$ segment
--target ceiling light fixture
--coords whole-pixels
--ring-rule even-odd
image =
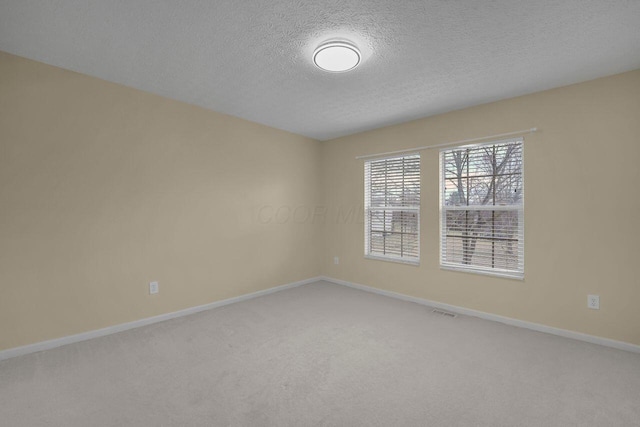
[[[332,41],[321,45],[314,51],[313,60],[316,66],[323,70],[331,72],[342,72],[354,69],[361,62],[361,54],[357,47],[348,42],[338,41]]]

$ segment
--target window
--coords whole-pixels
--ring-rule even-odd
[[[420,191],[420,158],[418,154],[397,157],[373,160],[365,162],[365,257],[417,264],[419,264],[419,231]]]
[[[522,278],[524,274],[524,220],[523,161],[523,139],[519,139],[484,144],[444,149],[440,153],[440,206],[441,236],[440,263],[442,267],[510,277]]]

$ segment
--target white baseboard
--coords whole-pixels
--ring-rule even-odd
[[[534,323],[429,300],[359,284],[324,276],[316,277],[283,285],[256,292],[156,316],[73,335],[8,349],[0,351],[0,361],[19,356],[55,348],[66,345],[108,335],[200,312],[262,296],[292,288],[320,281],[324,281],[386,296],[460,314],[467,315],[532,330],[633,352],[640,353],[640,346],[633,344]]]
[[[59,347],[65,345],[79,342],[120,332],[148,325],[155,323],[200,312],[266,295],[288,289],[320,281],[320,277],[312,278],[283,285],[256,292],[181,310],[108,327],[100,329],[40,342],[23,346],[0,351],[0,361],[19,356]]]
[[[525,321],[488,313],[466,308],[438,302],[394,292],[324,276],[321,279],[328,282],[407,301],[460,314],[476,317],[487,320],[496,321],[505,324],[582,341],[628,351],[638,353],[640,353],[640,345],[600,337]]]

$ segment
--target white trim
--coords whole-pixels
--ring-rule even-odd
[[[40,342],[19,347],[12,348],[0,351],[0,361],[19,356],[55,348],[65,345],[75,343],[116,333],[192,314],[251,299],[322,280],[321,276],[307,279],[259,291],[206,304],[142,319],[130,322],[68,336]]]
[[[509,138],[497,140],[493,140],[479,143],[467,144],[460,145],[454,146],[449,146],[449,143],[445,145],[439,145],[442,147],[439,151],[440,153],[444,152],[461,150],[481,148],[481,147],[502,144],[510,143],[515,142],[519,142],[524,143],[524,137],[520,137],[518,138]],[[470,140],[465,141],[459,141],[459,143],[470,142]],[[505,136],[503,135],[495,135],[498,136]],[[534,131],[532,128],[532,132]]]
[[[517,131],[481,137],[449,142],[433,145],[417,147],[403,150],[356,156],[355,159],[368,159],[380,157],[393,156],[416,151],[421,151],[426,149],[430,149],[450,146],[453,145],[465,144],[473,142],[515,135],[519,135],[537,132],[539,128],[533,127],[533,128]]]
[[[420,234],[420,201],[418,205],[408,206],[370,206],[371,180],[371,163],[376,162],[390,160],[403,160],[403,166],[405,158],[417,158],[419,170],[418,177],[419,189],[421,192],[421,184],[420,180],[422,164],[421,154],[417,153],[412,153],[394,157],[390,157],[378,159],[369,159],[364,164],[364,253],[366,259],[392,262],[417,266],[420,265],[420,244],[419,240]],[[416,213],[416,234],[418,238],[417,253],[417,257],[387,255],[375,252],[371,253],[370,243],[371,233],[372,233],[370,212],[377,211],[383,212],[388,211],[407,211]]]
[[[441,206],[444,211],[516,211],[523,210],[522,205],[449,205],[445,206]]]
[[[421,206],[372,206],[368,208],[368,210],[385,211],[406,211],[419,212]]]
[[[524,273],[517,272],[512,272],[508,270],[494,269],[488,268],[484,269],[480,267],[465,267],[455,263],[440,263],[440,269],[445,270],[458,272],[465,273],[478,274],[496,277],[519,280],[524,282]]]
[[[329,277],[322,276],[321,280],[336,284],[353,288],[397,299],[411,302],[459,314],[471,316],[531,330],[586,342],[636,353],[640,353],[640,345],[615,340],[591,335],[521,320],[516,319],[447,304],[376,288]]]
[[[381,261],[385,261],[403,264],[418,266],[420,265],[420,261],[419,256],[417,259],[405,257],[396,257],[388,255],[387,256],[383,255],[377,255],[365,254],[364,257],[366,259]]]
[[[51,349],[70,344],[104,336],[204,311],[239,302],[320,281],[324,281],[397,299],[411,302],[456,313],[480,318],[536,331],[632,352],[640,354],[640,345],[595,336],[506,317],[457,306],[447,304],[371,287],[325,276],[319,276],[312,278],[279,286],[256,292],[156,316],[87,332],[8,349],[0,351],[0,361],[23,355]]]
[[[519,280],[524,280],[524,259],[525,255],[524,224],[525,195],[524,190],[524,156],[525,144],[524,137],[520,137],[453,147],[440,149],[439,162],[440,189],[439,202],[439,220],[440,246],[439,250],[440,268],[444,270],[473,273]],[[448,153],[473,149],[488,146],[493,146],[495,156],[495,147],[499,145],[503,146],[519,144],[521,148],[521,203],[508,205],[446,205],[444,199],[446,183],[444,160]],[[518,216],[517,233],[517,241],[518,265],[517,270],[511,270],[486,267],[475,264],[464,264],[460,262],[447,262],[445,253],[448,239],[445,223],[448,211],[506,211],[516,212]],[[467,165],[472,161],[467,158]]]
[[[420,147],[416,149],[401,150],[384,153],[381,153],[373,155],[368,155],[356,157],[356,159],[366,159],[367,161],[390,160],[398,159],[404,157],[416,155],[420,155],[419,151]]]

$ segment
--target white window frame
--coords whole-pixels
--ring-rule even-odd
[[[524,200],[525,196],[524,154],[524,138],[514,138],[505,140],[494,141],[478,144],[442,148],[439,155],[440,171],[440,198],[439,202],[440,212],[440,265],[441,269],[475,273],[493,276],[512,278],[522,280],[524,279]],[[446,153],[459,150],[475,149],[490,146],[511,144],[520,144],[521,148],[521,186],[520,203],[508,205],[474,205],[450,206],[445,205],[445,182],[444,157]],[[517,269],[506,269],[454,262],[446,259],[447,240],[446,219],[446,212],[455,210],[480,211],[516,211],[518,216],[517,237]]]
[[[364,248],[365,258],[369,259],[387,261],[413,265],[420,265],[420,247],[421,243],[420,236],[420,193],[418,196],[418,201],[417,205],[405,206],[398,205],[372,206],[371,201],[370,167],[372,163],[377,162],[407,158],[417,158],[419,166],[418,179],[419,185],[419,194],[421,184],[421,157],[419,153],[408,153],[406,154],[374,159],[365,161],[364,174],[365,186],[364,232],[365,236],[364,241]],[[389,254],[383,254],[371,251],[371,242],[370,237],[372,232],[371,215],[372,211],[405,212],[414,212],[416,215],[416,233],[408,233],[411,234],[416,234],[417,256],[400,256]]]

